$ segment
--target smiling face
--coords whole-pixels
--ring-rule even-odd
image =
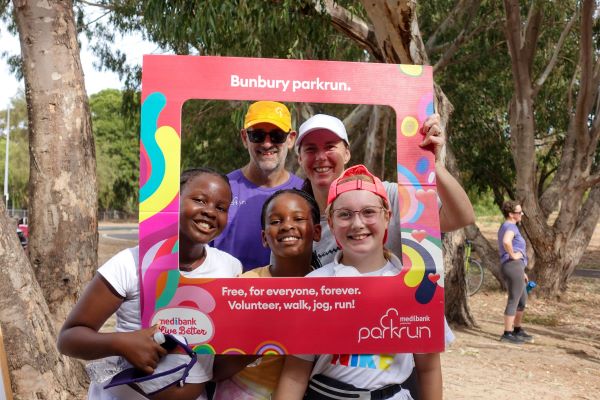
[[[317,242],[320,238],[321,226],[314,223],[310,205],[305,199],[298,195],[290,193],[284,193],[274,198],[267,207],[265,215],[265,227],[262,232],[263,244],[269,247],[276,257],[291,257],[304,255],[309,257],[312,252],[313,240]]]
[[[321,129],[313,131],[306,135],[302,140],[299,151],[298,160],[303,170],[314,187],[324,190],[328,190],[331,182],[340,176],[344,169],[344,165],[350,160],[350,152],[344,141],[331,131]]]
[[[288,152],[293,146],[296,134],[295,130],[290,132],[285,142],[281,144],[273,143],[270,135],[266,135],[265,140],[260,143],[253,143],[248,138],[247,130],[255,129],[270,132],[273,130],[281,130],[276,126],[269,123],[258,123],[247,129],[242,129],[241,134],[242,140],[244,145],[248,150],[251,159],[250,163],[250,167],[260,171],[266,175],[284,169],[286,157]]]
[[[207,173],[203,173],[193,177],[181,188],[180,201],[180,225],[179,234],[181,243],[205,244],[211,241],[222,232],[227,223],[228,211],[232,198],[231,190],[225,181],[219,176]]]
[[[385,208],[381,197],[366,190],[352,190],[339,195],[331,205],[331,210],[328,219],[331,230],[342,250],[344,255],[344,259],[358,259],[378,254],[383,254],[383,239],[388,226],[391,213]],[[355,211],[366,210],[377,211],[375,218],[368,218],[368,220]],[[340,220],[335,216],[340,214],[339,210],[344,210],[352,213],[351,220]],[[349,215],[342,211],[341,215]]]

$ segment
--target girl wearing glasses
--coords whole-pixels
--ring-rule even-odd
[[[402,267],[400,260],[384,247],[392,213],[384,185],[361,164],[345,170],[332,184],[328,193],[326,213],[328,225],[341,251],[336,253],[334,261],[310,273],[307,277],[318,276],[389,276],[398,274]],[[291,356],[286,359],[274,399],[302,399],[306,392],[306,399],[372,398],[383,399],[412,399],[410,392],[401,386],[413,371],[413,354],[383,354],[379,355],[361,355],[373,358],[372,367],[359,367],[344,361],[353,358],[346,355]],[[419,377],[421,399],[442,399],[442,379],[439,353],[429,354],[414,354],[414,361]],[[331,396],[323,395],[323,391],[329,392]]]
[[[300,126],[295,146],[298,161],[306,177],[303,189],[314,196],[320,208],[322,230],[321,241],[313,243],[313,248],[322,265],[332,262],[339,248],[333,235],[328,226],[325,211],[328,193],[331,183],[338,178],[351,158],[349,139],[343,122],[337,118],[329,115],[317,114],[307,120]],[[441,206],[439,211],[441,232],[449,232],[474,223],[474,214],[472,206],[464,190],[448,171],[439,159],[445,144],[445,139],[441,128],[439,115],[433,114],[425,120],[421,129],[424,136],[420,146],[431,150],[435,156],[436,185]],[[397,256],[402,254],[398,191],[398,185],[394,182],[382,182],[389,202],[392,215],[388,222],[389,226],[389,234],[385,244],[387,249]],[[416,388],[414,373],[405,386],[414,392]]]
[[[523,315],[527,300],[526,284],[529,280],[525,271],[528,260],[526,250],[526,242],[516,225],[521,221],[523,214],[521,203],[514,201],[506,201],[501,208],[505,219],[498,232],[498,244],[501,262],[501,272],[506,283],[508,291],[508,299],[504,314],[504,332],[500,339],[501,341],[516,344],[522,344],[526,342],[533,343],[533,337],[525,332],[521,326]]]

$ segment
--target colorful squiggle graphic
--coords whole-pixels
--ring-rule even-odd
[[[401,220],[411,223],[415,223],[422,215],[424,208],[422,204],[416,199],[416,190],[423,188],[416,176],[407,168],[402,165],[398,164],[397,168],[398,172],[399,191],[399,201],[401,206],[400,211]]]
[[[409,239],[408,236],[413,234],[407,230],[403,230],[403,237],[402,241],[403,249],[403,260],[410,270],[404,275],[404,283],[409,287],[417,287],[415,294],[415,299],[422,304],[426,304],[430,302],[433,297],[438,286],[443,288],[444,269],[442,264],[435,261],[441,259],[441,251],[440,244],[436,243],[434,239],[424,234],[420,237],[422,230],[415,234],[416,239]]]
[[[168,126],[157,127],[157,123],[161,110],[165,107],[166,99],[161,93],[153,93],[143,102],[142,109],[141,149],[142,153],[141,159],[147,158],[152,161],[150,171],[141,171],[141,178],[142,185],[140,189],[140,223],[158,212],[164,211],[167,207],[176,197],[179,191],[180,159],[180,152],[169,152],[173,148],[180,148],[180,136],[172,127]],[[165,155],[169,153],[169,158]]]

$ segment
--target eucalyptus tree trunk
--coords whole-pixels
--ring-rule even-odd
[[[499,284],[501,289],[506,289],[506,284],[501,274],[501,266],[498,251],[490,245],[489,241],[484,236],[476,225],[471,225],[465,228],[466,238],[472,241],[473,248],[477,254],[475,258],[479,259],[487,272],[491,272]]]
[[[594,19],[598,18],[595,0],[584,0],[578,4],[578,9],[570,21],[566,22],[561,36],[540,75],[535,77],[534,64],[545,57],[536,55],[538,38],[541,32],[540,25],[543,20],[543,2],[530,2],[526,20],[522,21],[521,3],[516,0],[505,0],[506,20],[505,33],[511,58],[514,90],[509,109],[511,148],[516,169],[516,197],[521,203],[525,212],[522,224],[536,256],[533,274],[538,283],[538,294],[548,297],[558,297],[567,287],[567,281],[587,247],[600,217],[600,169],[596,161],[600,132],[600,103],[598,99],[600,88],[600,59],[594,39]],[[535,135],[536,130],[534,112],[538,93],[555,66],[566,38],[577,20],[579,24],[579,60],[572,82],[577,82],[566,95],[571,106],[566,112],[570,117],[559,165],[550,184],[542,193],[538,193]],[[553,224],[549,222],[549,213],[558,208],[558,215]]]
[[[85,374],[80,363],[59,354],[55,344],[54,322],[46,304],[42,291],[35,277],[31,266],[17,236],[15,222],[6,216],[4,204],[0,201],[0,320],[8,362],[11,385],[10,389],[15,399],[64,399],[83,398],[85,394],[83,389],[86,382]]]
[[[428,64],[428,58],[418,25],[416,10],[416,2],[408,0],[384,1],[374,1],[361,0],[371,23],[367,23],[355,17],[350,18],[341,8],[330,1],[325,2],[326,8],[337,28],[353,39],[379,61],[383,62],[409,64]],[[449,320],[464,325],[473,325],[473,320],[468,307],[466,289],[464,282],[464,262],[457,251],[464,237],[464,233],[460,232],[445,235],[444,242],[446,277],[446,302],[458,311],[447,316]],[[438,86],[436,87],[436,110],[441,116],[444,129],[453,107]]]
[[[29,188],[30,210],[30,231],[29,252],[34,271],[50,310],[58,326],[62,323],[78,297],[82,284],[89,282],[97,265],[97,199],[95,154],[90,115],[76,33],[72,2],[60,0],[28,1],[14,0],[14,14],[21,44],[22,70],[25,80],[28,110],[30,157],[30,184]]]
[[[364,165],[378,177],[384,177],[384,172],[387,136],[388,131],[392,114],[390,108],[385,106],[374,106],[373,111],[370,118],[366,135],[366,142],[364,160]]]

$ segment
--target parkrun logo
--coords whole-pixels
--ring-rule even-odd
[[[429,327],[425,326],[411,326],[416,322],[430,322],[430,316],[419,316],[415,315],[409,316],[399,316],[398,311],[394,308],[390,308],[381,318],[379,322],[379,326],[367,327],[361,327],[358,331],[358,343],[364,340],[371,339],[375,340],[390,339],[412,339],[431,338],[431,331]]]

